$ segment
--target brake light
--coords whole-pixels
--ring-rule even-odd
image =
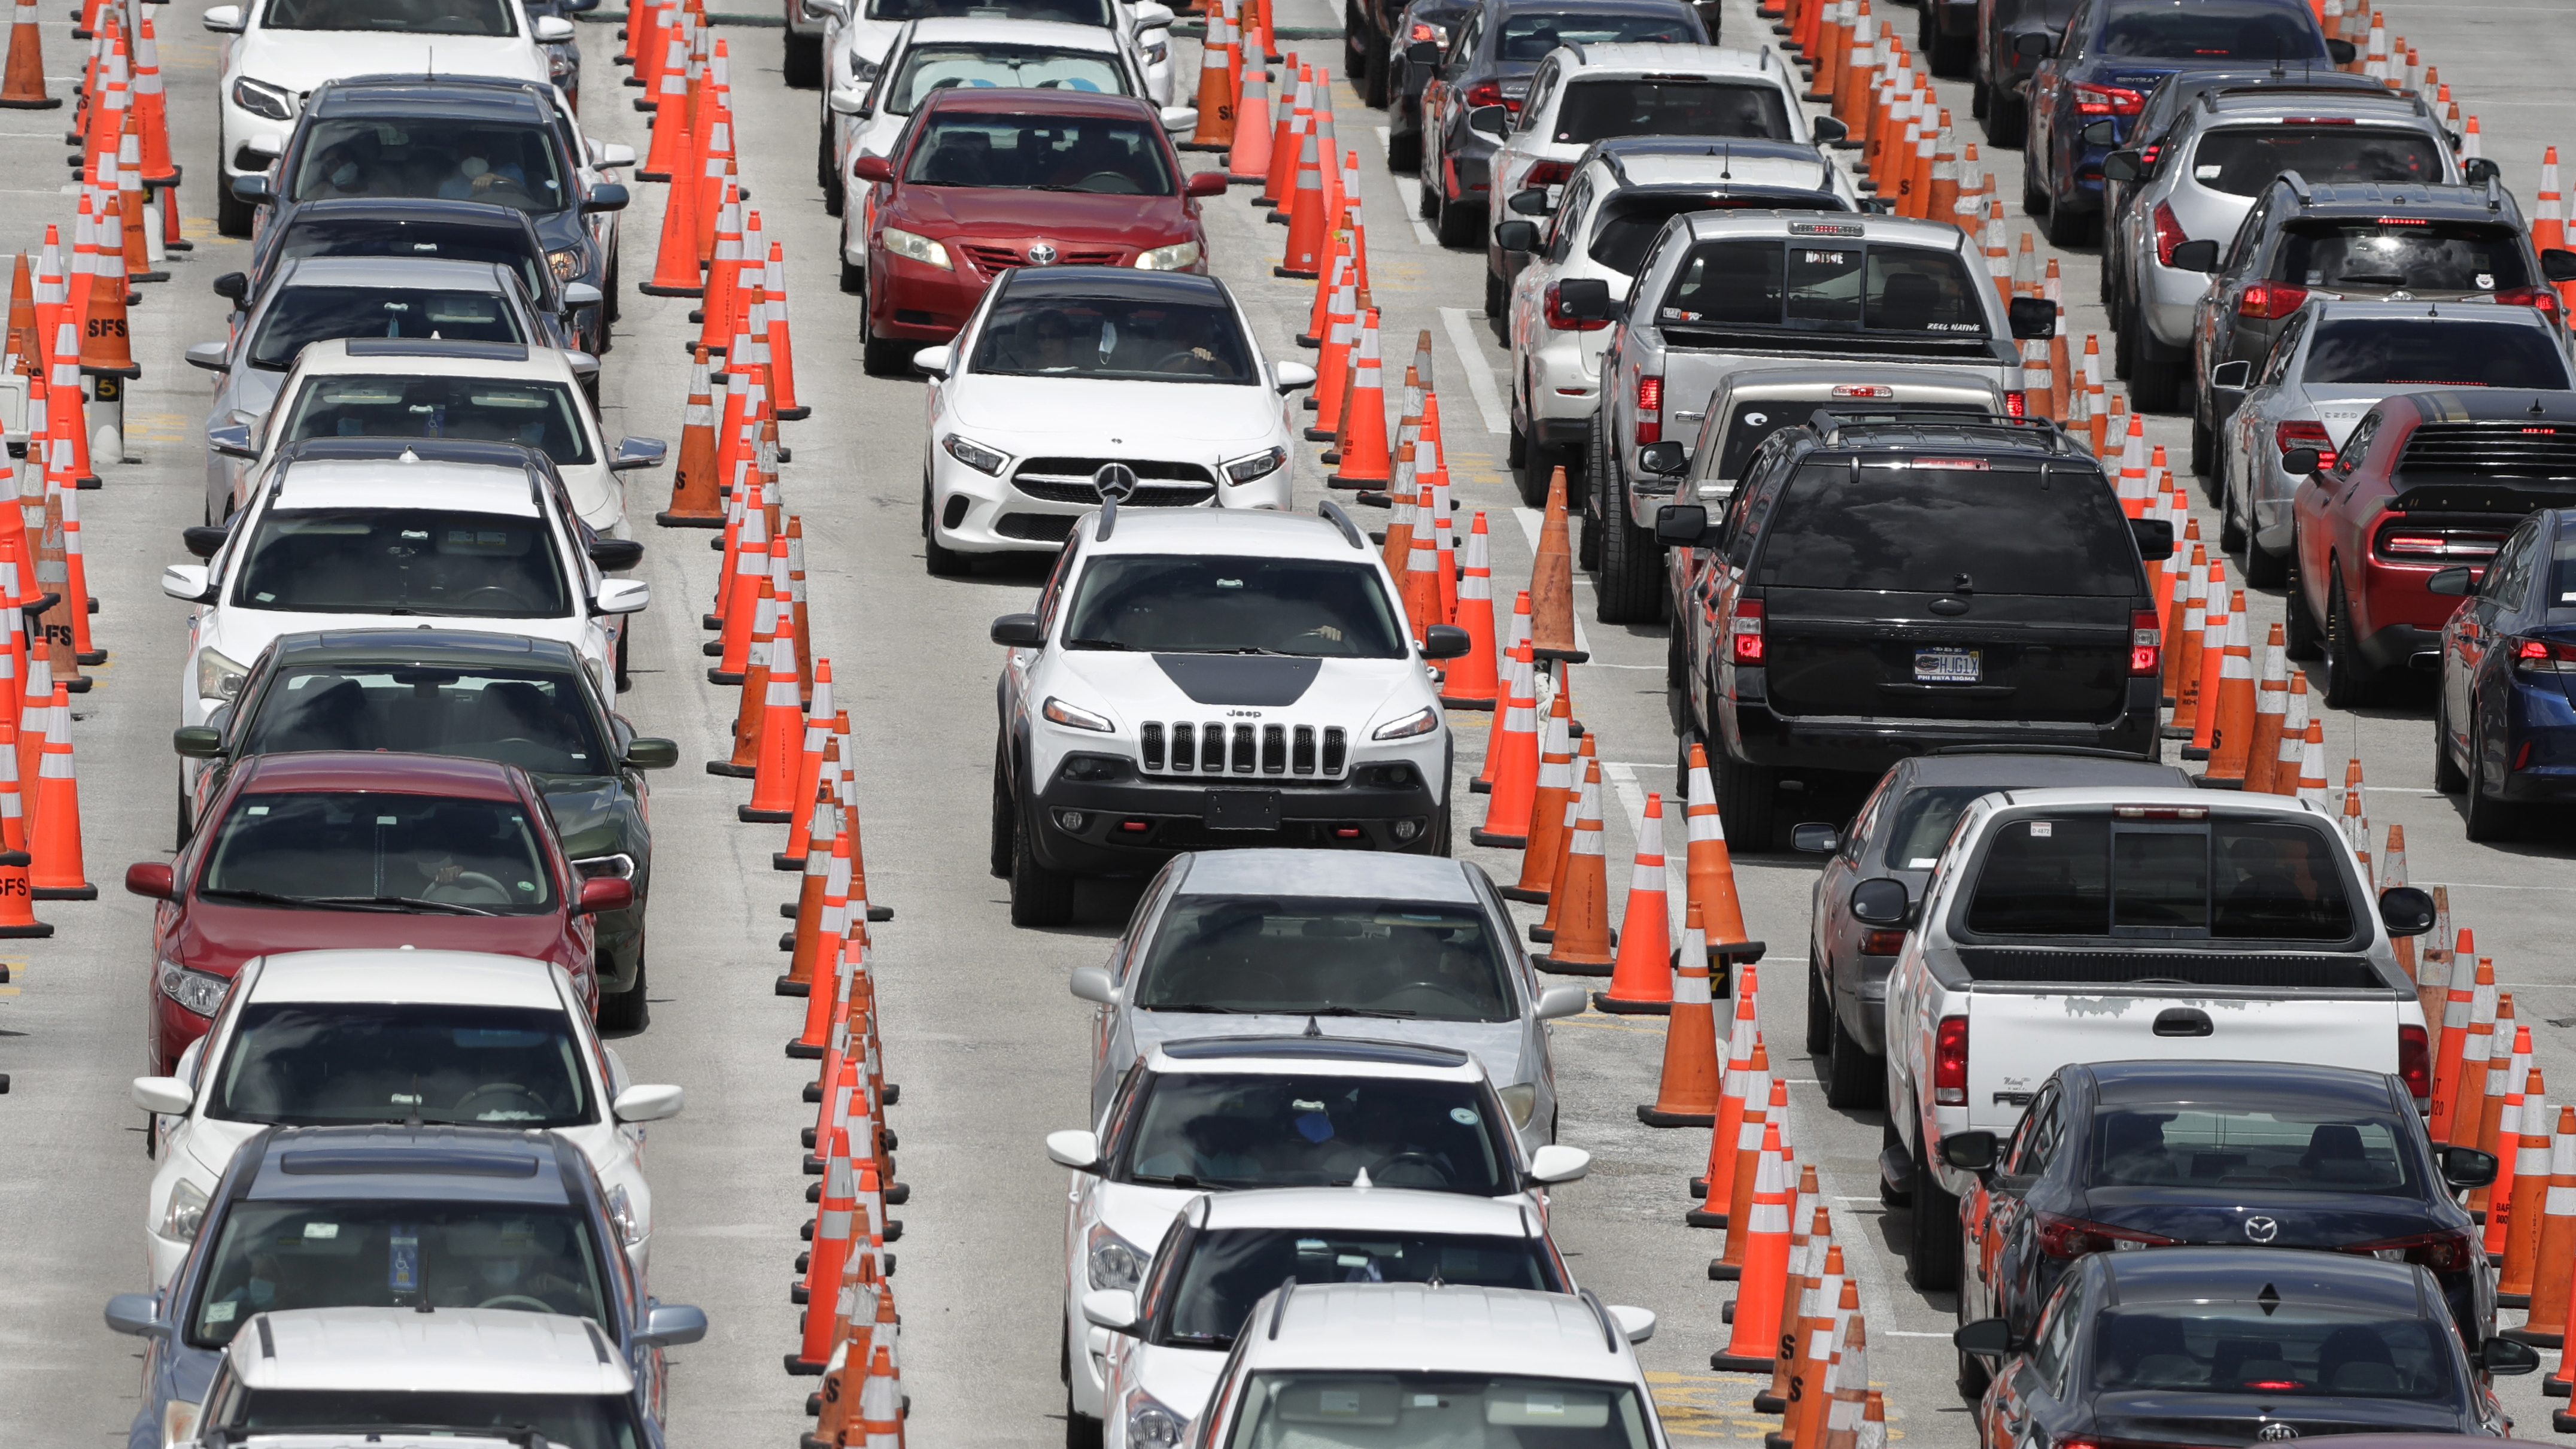
[[[2429,1101],[2432,1094],[2432,1075],[2428,1034],[2424,1026],[2404,1025],[2399,1028],[2399,1074],[2406,1084],[2410,1095],[2421,1101]]]
[[[1638,377],[1635,392],[1636,418],[1634,428],[1634,442],[1640,446],[1660,441],[1661,400],[1663,381],[1660,375]]]
[[[2173,250],[2189,238],[2169,204],[2159,203],[2152,215],[2156,252],[2159,264],[2170,267]]]
[[[2543,673],[2576,674],[2576,644],[2565,643],[2532,638],[2523,638],[2512,641],[2513,668],[2520,673]]]
[[[2040,1249],[2049,1257],[2066,1260],[2100,1252],[2176,1245],[2178,1240],[2041,1211],[2033,1213]]]
[[[2434,531],[2419,523],[2410,527],[2402,520],[2393,521],[2377,536],[2376,547],[2380,556],[2403,562],[2429,561],[2442,559],[2482,561],[2492,557],[2503,541],[2500,533],[2464,531]]]
[[[1764,606],[1761,600],[1739,599],[1733,609],[1729,626],[1729,656],[1732,663],[1742,666],[1761,666],[1765,661]]]
[[[2259,282],[2247,286],[2240,296],[2237,310],[2240,316],[2261,320],[2280,320],[2294,314],[2304,303],[2308,294],[2307,289],[2278,282]]]
[[[2336,454],[2329,434],[2321,420],[2292,420],[2277,423],[2275,430],[2276,447],[2282,455],[2301,448],[2313,449],[2317,453],[2319,469],[2330,469],[2335,466]]]
[[[1932,1056],[1933,1095],[1936,1106],[1963,1106],[1967,1105],[1968,1019],[1963,1015],[1942,1017],[1937,1024]]]
[[[2092,116],[2129,116],[2138,114],[2142,110],[2143,94],[2129,89],[2076,83],[2073,87],[2078,114]]]
[[[1835,398],[1857,398],[1892,399],[1896,392],[1891,386],[1874,384],[1844,384],[1833,386],[1831,396]]]
[[[2461,1229],[2425,1233],[2343,1245],[2341,1251],[2357,1255],[2368,1254],[2384,1261],[2416,1263],[2436,1272],[2455,1272],[2466,1268],[2483,1252],[2468,1230]]]
[[[1517,115],[1521,105],[1521,97],[1506,94],[1498,81],[1483,81],[1470,86],[1465,93],[1466,102],[1470,108],[1497,105],[1502,105],[1512,114]]]
[[[2532,307],[2554,317],[2560,315],[2561,305],[2557,293],[2550,287],[2526,287],[2500,291],[2494,294],[2495,303],[2509,305],[2523,305]]]
[[[2027,398],[2025,392],[2018,390],[2005,392],[2006,413],[2013,418],[2027,417]]]
[[[1574,163],[1557,160],[1544,160],[1534,163],[1523,179],[1522,186],[1533,188],[1561,184],[1571,179],[1574,171]]]
[[[2302,125],[2357,125],[2356,119],[2348,117],[2309,117],[2293,116],[2285,118],[2285,124]]]
[[[1859,950],[1861,954],[1875,956],[1892,956],[1901,953],[1906,932],[1900,930],[1872,930],[1864,934]]]
[[[2208,808],[2197,806],[2123,806],[2114,806],[2114,818],[2125,820],[2205,820],[2208,816]]]
[[[2154,610],[2137,610],[2132,613],[2132,645],[2129,670],[2131,676],[2157,677],[2161,675],[2160,620]]]
[[[1546,324],[1551,330],[1566,331],[1585,331],[1600,330],[1609,327],[1609,318],[1577,318],[1566,313],[1562,307],[1558,284],[1550,283],[1543,292],[1543,313]]]

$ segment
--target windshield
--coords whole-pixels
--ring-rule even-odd
[[[2303,378],[2306,383],[2383,386],[2393,390],[2415,387],[2504,387],[2560,390],[2570,386],[2566,362],[2548,329],[2450,318],[2329,320],[2321,325],[2310,347]]]
[[[1055,376],[1185,383],[1258,384],[1259,372],[1232,311],[1219,300],[1201,304],[1165,299],[1145,302],[1056,296],[1009,297],[993,306],[979,333],[970,370],[1004,376]]]
[[[2477,292],[2517,289],[2531,285],[2519,233],[2506,226],[2478,223],[2420,222],[2386,217],[2340,221],[2297,221],[2290,224],[2282,244],[2276,279],[2308,287],[2389,287]]]
[[[516,801],[460,800],[386,792],[247,793],[236,798],[197,882],[197,895],[230,904],[406,909],[469,915],[527,914],[546,909],[554,899],[551,872],[528,815]]]
[[[252,366],[274,371],[286,371],[306,343],[337,338],[374,337],[459,340],[525,344],[533,341],[521,328],[517,312],[500,294],[396,286],[296,286],[282,289],[271,304],[246,354]]]
[[[491,263],[513,268],[532,298],[550,298],[551,273],[526,233],[512,234],[490,227],[455,227],[409,221],[299,216],[279,243],[274,259],[279,262],[307,256],[406,256]]]
[[[2157,1305],[2108,1309],[2096,1320],[2095,1383],[2102,1390],[2260,1395],[2268,1399],[2306,1394],[2399,1399],[2439,1399],[2453,1395],[2451,1330],[2417,1319],[2317,1305],[2258,1301]]]
[[[368,31],[388,33],[506,37],[518,34],[507,0],[270,0],[260,22],[264,29],[312,31]]]
[[[1933,868],[1958,818],[1969,802],[1999,788],[1991,786],[1934,786],[1915,789],[1902,797],[1894,817],[1885,862],[1890,869],[1927,870]]]
[[[1077,191],[1097,194],[1171,196],[1177,191],[1159,139],[1143,124],[1126,120],[960,113],[935,119],[912,144],[905,180],[931,186]]]
[[[606,1279],[589,1219],[577,1210],[508,1203],[424,1202],[355,1198],[324,1202],[231,1201],[221,1209],[221,1223],[186,1321],[191,1344],[219,1348],[252,1316],[265,1311],[341,1307],[473,1307],[567,1314],[610,1325]],[[290,1165],[298,1154],[290,1147],[280,1157]]]
[[[1373,1449],[1396,1445],[1556,1445],[1571,1449],[1648,1449],[1647,1413],[1627,1384],[1455,1373],[1271,1372],[1251,1376],[1229,1449],[1264,1449],[1292,1445],[1299,1449]]]
[[[1364,1171],[1373,1185],[1499,1196],[1517,1191],[1511,1151],[1488,1116],[1486,1095],[1475,1082],[1285,1074],[1216,1075],[1164,1074],[1152,1082],[1126,1151],[1127,1181],[1188,1187],[1249,1188],[1349,1185]]]
[[[1106,28],[1115,23],[1104,0],[869,0],[865,14],[870,19],[894,22],[934,18],[967,18],[1047,21]]]
[[[2340,943],[2362,932],[2346,900],[2337,842],[2305,825],[2244,820],[2119,824],[2102,815],[2008,821],[1992,836],[1967,916],[1970,931],[1993,935],[2247,938]]]
[[[1603,79],[1569,85],[1557,111],[1552,141],[1583,145],[1601,139],[1638,135],[1794,140],[1782,94],[1776,86],[1666,77],[1640,79]]]
[[[2223,1189],[2304,1190],[2415,1195],[2404,1138],[2392,1119],[2243,1108],[2105,1108],[2095,1111],[2092,1185],[2193,1186]]]
[[[466,376],[334,374],[312,378],[300,392],[276,446],[315,437],[437,437],[509,442],[544,451],[557,465],[588,465],[594,462],[590,440],[570,387],[554,382],[480,379]]]
[[[2369,130],[2347,126],[2276,125],[2215,131],[2203,136],[2195,152],[2191,176],[2200,186],[2235,196],[2253,197],[2283,171],[2297,171],[2310,183],[2413,182],[2438,185],[2446,180],[2445,169],[2429,138],[2415,131]]]
[[[2228,59],[2273,61],[2324,58],[2321,32],[2312,18],[2271,5],[2247,6],[2201,1],[2187,6],[2161,3],[2124,9],[2110,16],[2101,31],[2099,53],[2109,57],[2210,61]]]
[[[232,748],[238,756],[306,751],[401,751],[497,760],[541,774],[595,776],[615,768],[595,711],[575,675],[569,671],[503,670],[353,664],[281,668],[258,700],[257,713],[240,728]]]
[[[1185,653],[1270,653],[1339,658],[1403,658],[1409,653],[1403,624],[1386,597],[1375,570],[1365,565],[1300,559],[1134,555],[1096,558],[1081,575],[1062,640],[1068,649],[1114,649]]]
[[[1778,327],[1804,331],[1891,332],[1972,339],[1985,336],[1984,282],[1971,277],[1957,253],[1910,247],[1872,246],[1837,241],[1820,244],[1764,238],[1699,242],[1676,276],[1659,313],[1662,321],[1732,327]]]
[[[1179,896],[1164,915],[1132,996],[1133,1005],[1144,1009],[1379,1015],[1437,1020],[1501,1021],[1516,1015],[1505,962],[1480,910],[1472,905],[1354,898],[1254,898]]]
[[[1803,588],[1937,593],[1967,589],[1994,594],[2107,597],[2141,594],[2145,589],[2134,538],[2108,485],[2086,465],[2048,469],[2004,460],[1940,460],[1929,466],[1892,466],[1867,458],[1855,469],[1848,460],[1806,463],[1791,481],[1764,536],[1759,564],[1761,582]]]
[[[1547,13],[1522,12],[1509,15],[1502,21],[1497,59],[1504,61],[1536,63],[1564,44],[1593,45],[1626,42],[1701,43],[1704,38],[1697,28],[1668,12],[1645,15],[1621,15],[1601,12]]]
[[[421,509],[334,508],[267,511],[248,546],[233,600],[238,607],[276,611],[502,618],[558,618],[570,613],[562,567],[542,519]]]
[[[951,87],[1062,90],[1119,95],[1132,94],[1115,53],[1090,50],[1071,51],[1029,46],[963,43],[924,43],[907,51],[885,94],[884,110],[906,116],[930,93]]]
[[[554,1449],[637,1449],[645,1442],[637,1427],[633,1408],[624,1396],[395,1392],[355,1390],[250,1390],[233,1420],[238,1429],[292,1430],[299,1427],[428,1426],[461,1430],[535,1428]]]
[[[1165,1303],[1161,1344],[1208,1348],[1228,1347],[1257,1299],[1291,1279],[1300,1284],[1399,1282],[1549,1291],[1566,1291],[1543,1238],[1318,1229],[1240,1228],[1201,1233]]]
[[[349,197],[422,198],[479,201],[539,214],[559,211],[571,201],[558,170],[555,137],[544,126],[488,120],[455,120],[413,115],[399,119],[361,118],[314,121],[303,144],[290,199],[303,201]]]
[[[222,1121],[299,1126],[386,1122],[485,1123],[531,1128],[565,1127],[595,1121],[579,1044],[563,1012],[478,1005],[267,1002],[245,1006],[222,1065],[215,1071],[206,1114]]]
[[[1737,400],[1725,422],[1723,450],[1708,478],[1731,483],[1742,476],[1743,469],[1764,441],[1780,429],[1805,422],[1821,407],[1849,423],[1890,419],[1889,414],[1871,412],[1869,403],[1836,399],[1829,402],[1775,398]],[[1907,413],[1945,412],[1981,416],[2002,410],[2000,402],[1984,403],[1913,402],[1900,404]]]

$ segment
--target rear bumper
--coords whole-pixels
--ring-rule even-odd
[[[1737,759],[1765,768],[1878,774],[1897,761],[1956,744],[2052,745],[2105,749],[2153,761],[2159,757],[2158,709],[2162,698],[2158,678],[2130,678],[2125,711],[2115,719],[2097,723],[1994,720],[1919,719],[1884,716],[1790,716],[1777,713],[1767,703],[1759,670],[1735,670],[1732,691],[1717,704],[1724,744]]]
[[[2384,627],[2359,640],[2359,648],[2366,662],[2378,669],[2394,669],[2407,666],[2412,657],[2420,652],[2437,651],[2442,647],[2440,628],[2402,623]]]
[[[2502,748],[2508,767],[2502,782],[2501,798],[2518,803],[2554,803],[2576,800],[2576,704],[2571,704],[2564,685],[2555,680],[2514,685],[2509,692]]]
[[[1048,868],[1084,875],[1129,875],[1150,872],[1175,853],[1208,849],[1289,847],[1421,852],[1434,840],[1440,804],[1418,767],[1409,772],[1410,783],[1401,787],[1348,785],[1275,789],[1279,821],[1277,830],[1215,830],[1207,824],[1212,792],[1252,793],[1234,786],[1133,781],[1094,783],[1053,780],[1037,799],[1021,827],[1034,831],[1034,853]],[[1068,811],[1081,822],[1069,827]]]

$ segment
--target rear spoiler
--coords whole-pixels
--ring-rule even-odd
[[[2576,507],[2576,483],[2534,482],[2528,486],[2496,480],[2466,481],[2413,485],[2389,499],[2388,512],[2414,514],[2482,514],[2518,518],[2540,509]]]

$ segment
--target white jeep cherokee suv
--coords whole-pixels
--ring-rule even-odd
[[[1330,502],[1311,518],[1270,511],[1118,509],[1114,500],[1134,480],[1102,469],[1103,508],[1079,519],[1033,611],[996,619],[990,637],[1009,650],[1001,677],[992,806],[991,871],[1010,882],[1014,925],[1060,925],[1071,919],[1075,876],[1147,874],[1178,852],[1245,845],[1449,852],[1453,745],[1429,662],[1468,652],[1465,631],[1434,624],[1423,643],[1410,639],[1395,584],[1364,534]]]

